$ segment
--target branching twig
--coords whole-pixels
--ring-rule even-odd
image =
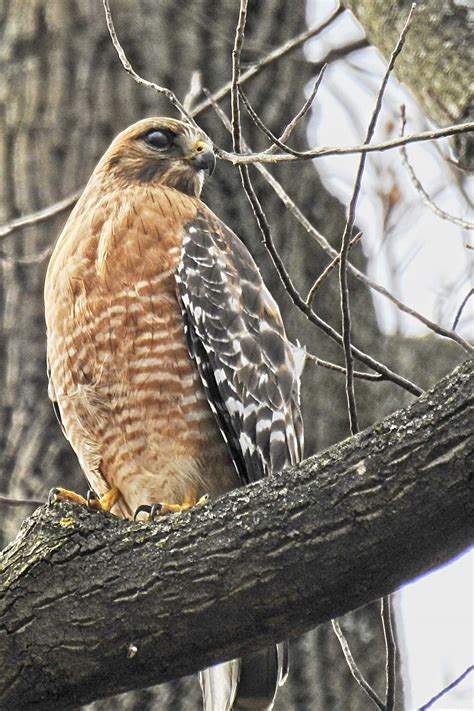
[[[359,431],[356,401],[354,387],[354,368],[352,348],[350,298],[348,283],[348,273],[347,264],[352,232],[354,228],[356,207],[361,188],[364,171],[368,153],[361,153],[352,194],[349,205],[347,219],[341,242],[339,272],[343,349],[346,368],[346,373],[345,377],[347,402],[351,435],[356,435]],[[382,623],[386,644],[386,688],[385,711],[393,711],[395,702],[396,662],[396,647],[391,619],[389,598],[385,596],[382,600]],[[391,55],[380,87],[364,141],[364,145],[369,145],[373,137],[378,118],[381,110],[384,93],[390,76],[396,61],[403,47],[416,3],[413,3],[397,43]],[[353,662],[349,663],[349,647],[338,624],[333,622],[334,629],[343,648],[347,647],[345,654],[352,673],[374,702],[374,696],[369,691],[370,687],[358,672],[360,679],[354,675]]]
[[[294,305],[305,315],[307,319],[323,331],[327,336],[340,345],[342,344],[342,337],[333,327],[316,314],[304,300],[295,287],[273,243],[269,229],[264,242],[281,280]],[[388,380],[395,383],[415,396],[421,395],[423,390],[413,383],[354,346],[351,346],[355,357],[373,370],[382,375]],[[206,88],[202,89],[211,102],[217,115],[229,132],[232,131],[229,119],[215,101],[213,102],[211,94]],[[334,251],[334,256],[338,253]],[[265,224],[266,220],[261,223]]]
[[[310,160],[326,156],[349,155],[359,153],[381,152],[412,143],[435,140],[474,131],[474,121],[460,124],[454,124],[444,128],[411,134],[402,138],[398,138],[376,144],[344,147],[324,147],[304,152],[297,156],[285,153],[277,154],[270,154],[266,152],[238,154],[222,151],[222,158],[236,165],[259,163],[270,163],[289,162],[297,160]]]
[[[464,339],[452,331],[444,328],[426,317],[394,296],[383,286],[373,280],[348,262],[348,268],[357,279],[392,302],[398,309],[418,320],[435,333],[439,335],[450,339],[456,342],[469,353],[473,351],[471,345]],[[263,176],[289,211],[332,259],[338,257],[339,253],[330,245],[328,241],[311,223],[304,215],[273,175],[262,164],[256,164],[256,168]]]
[[[306,359],[311,361],[324,368],[335,371],[342,374],[346,372],[345,368],[331,362],[321,359],[313,354],[306,352]],[[363,372],[361,371],[354,371],[354,377],[357,378],[374,382],[379,382],[387,380],[383,375]]]
[[[352,194],[349,206],[347,219],[341,243],[339,270],[343,346],[346,365],[346,392],[351,432],[353,435],[357,434],[359,428],[354,390],[353,368],[353,357],[351,347],[351,324],[350,301],[347,279],[347,266],[350,241],[355,221],[355,212],[361,188],[363,175],[368,154],[362,153],[360,157]],[[415,4],[413,4],[399,38],[390,58],[380,87],[364,141],[364,145],[369,145],[373,137],[378,118],[381,110],[384,93],[390,76],[396,61],[403,47],[410,24]]]
[[[314,299],[315,295],[317,291],[328,276],[339,263],[340,261],[340,254],[339,252],[325,268],[318,277],[313,284],[308,293],[306,300],[307,304],[311,305]],[[349,250],[351,250],[360,240],[362,236],[362,232],[360,232],[349,242]]]
[[[287,145],[282,139],[277,137],[265,124],[252,107],[245,93],[241,87],[239,87],[239,92],[243,102],[251,118],[255,124],[264,134],[272,142],[272,146],[266,151],[267,155],[276,146],[285,152],[297,156],[300,152]],[[310,106],[315,96],[324,72],[322,70],[314,87],[310,97],[311,101],[309,104],[307,101],[304,107],[306,113]],[[287,134],[287,131],[290,125],[290,123],[286,128],[283,135]]]
[[[375,691],[366,681],[361,674],[356,664],[349,647],[346,639],[342,631],[339,623],[337,619],[333,619],[332,622],[333,629],[341,646],[342,650],[350,671],[355,680],[372,701],[381,711],[385,711],[385,707],[382,701]]]
[[[323,22],[310,28],[284,43],[268,54],[255,64],[242,73],[239,80],[240,84],[242,84],[260,72],[272,63],[277,61],[300,47],[309,39],[317,36],[331,25],[339,15],[344,12],[344,8],[339,5]],[[194,117],[211,106],[214,102],[218,102],[230,93],[232,85],[232,81],[226,83],[223,87],[196,107],[193,113]]]
[[[281,143],[286,144],[287,141],[296,127],[305,116],[311,107],[315,99],[325,73],[327,65],[324,63],[315,81],[309,96],[300,110],[285,128],[279,139]],[[276,149],[277,145],[273,144],[266,152],[272,152]]]
[[[416,174],[413,167],[409,161],[406,148],[403,145],[400,149],[403,164],[407,172],[416,191],[424,203],[437,215],[441,218],[449,221],[457,225],[466,230],[474,230],[474,224],[452,215],[443,210],[436,205],[430,197],[424,188]],[[401,107],[401,125],[400,136],[403,137],[406,125],[406,110],[404,104]]]
[[[127,57],[118,39],[111,13],[109,4],[109,0],[102,0],[106,19],[107,26],[112,42],[122,65],[126,72],[133,78],[135,82],[142,86],[165,96],[168,100],[191,124],[196,125],[195,121],[191,114],[189,113],[171,90],[149,81],[143,78],[134,70]]]
[[[425,711],[433,706],[433,704],[441,698],[447,693],[460,684],[474,669],[474,665],[471,665],[460,675],[448,685],[442,689],[439,693],[434,696],[427,702],[420,707],[418,711]]]

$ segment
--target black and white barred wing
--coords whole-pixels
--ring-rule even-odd
[[[194,220],[186,225],[181,258],[177,272],[178,293],[181,301],[190,352],[196,362],[209,401],[243,482],[253,481],[298,461],[302,458],[303,432],[299,400],[299,381],[305,353],[288,342],[277,305],[264,284],[256,265],[247,249],[234,233],[203,207]]]

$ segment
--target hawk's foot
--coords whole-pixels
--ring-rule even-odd
[[[104,511],[109,511],[121,496],[119,489],[117,487],[113,487],[99,499],[92,490],[89,490],[86,498],[79,494],[73,491],[59,487],[55,487],[50,490],[48,497],[48,505],[52,505],[61,501],[68,501]]]
[[[187,510],[193,507],[197,507],[202,506],[207,503],[210,495],[206,494],[199,498],[199,500],[193,499],[189,501],[186,501],[182,504],[171,504],[162,502],[149,505],[144,504],[137,507],[134,514],[134,520],[137,520],[137,518],[140,513],[144,513],[148,514],[148,520],[153,521],[157,515],[164,515],[170,513],[174,513]]]

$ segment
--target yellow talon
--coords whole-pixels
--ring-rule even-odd
[[[140,505],[135,511],[134,516],[134,520],[137,520],[137,518],[140,513],[144,513],[148,514],[150,520],[154,520],[156,515],[162,515],[184,511],[197,506],[200,507],[207,503],[209,497],[206,493],[197,500],[194,497],[185,501],[181,504],[173,504],[161,502],[150,505]]]
[[[121,496],[120,490],[116,487],[113,487],[104,495],[100,498],[93,498],[87,499],[74,491],[59,487],[54,487],[50,492],[48,498],[48,504],[50,505],[62,501],[68,501],[82,505],[96,508],[103,511],[109,511]]]

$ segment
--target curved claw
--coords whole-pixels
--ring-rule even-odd
[[[151,505],[142,505],[138,506],[134,513],[134,517],[133,518],[135,522],[137,520],[137,516],[141,513],[147,513],[149,516],[149,521],[153,521],[157,513],[161,512],[163,505],[159,503],[156,503]]]
[[[56,501],[56,496],[58,495],[59,491],[58,487],[54,487],[49,490],[47,501],[47,506],[52,506]]]
[[[93,491],[90,487],[87,492],[86,497],[87,505],[90,507],[94,505],[94,503],[92,503],[98,501],[98,497],[94,490]]]

